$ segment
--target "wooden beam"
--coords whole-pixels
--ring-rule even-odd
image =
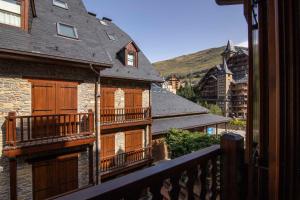
[[[93,149],[94,145],[92,144],[93,145],[89,145],[88,151],[89,157],[89,184],[94,184],[94,179],[93,170],[94,166],[93,168],[94,164],[93,159]]]
[[[230,5],[243,4],[244,0],[216,0],[216,3],[219,5]]]
[[[10,199],[13,200],[17,200],[17,160],[15,159],[10,159],[9,162],[10,178]]]

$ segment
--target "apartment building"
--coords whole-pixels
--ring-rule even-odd
[[[66,192],[75,191],[95,184],[99,178],[106,179],[136,168],[145,166],[151,163],[150,143],[151,133],[151,122],[150,87],[152,82],[163,81],[134,41],[108,18],[99,19],[92,13],[87,12],[81,0],[64,1],[60,0],[32,0],[14,1],[0,0],[0,59],[0,119],[1,125],[0,136],[0,193],[1,199],[43,199],[56,196]]]
[[[203,101],[213,104],[219,105],[222,110],[225,116],[241,118],[245,119],[247,116],[247,110],[248,76],[248,51],[242,48],[235,47],[231,41],[228,41],[227,45],[222,55],[223,59],[223,63],[212,68],[211,68],[201,80],[198,85],[198,90]]]

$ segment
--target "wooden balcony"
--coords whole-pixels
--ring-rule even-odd
[[[127,152],[112,156],[103,158],[101,158],[100,171],[101,169],[101,177],[104,178],[115,175],[116,174],[124,172],[136,167],[144,166],[152,162],[151,152],[151,148],[144,148],[135,151]]]
[[[65,200],[98,199],[113,200],[126,199],[130,200],[147,199],[189,199],[232,200],[245,199],[245,194],[243,185],[244,177],[243,170],[244,140],[241,136],[232,134],[224,134],[221,140],[221,146],[217,145],[183,156],[173,160],[164,162],[155,166],[144,169],[122,177],[58,198]]]
[[[85,113],[68,114],[50,115],[28,116],[16,116],[16,112],[11,112],[6,119],[6,140],[4,149],[4,153],[8,156],[15,156],[21,154],[44,151],[45,150],[58,149],[66,147],[71,147],[79,145],[91,144],[95,140],[94,131],[94,113],[90,111],[91,112]],[[22,149],[27,147],[27,150]]]
[[[150,107],[144,108],[139,107],[141,108],[133,108],[115,109],[105,108],[100,110],[101,129],[105,129],[115,127],[119,127],[126,126],[126,124],[132,124],[141,125],[146,123],[146,124],[151,122],[151,109]]]

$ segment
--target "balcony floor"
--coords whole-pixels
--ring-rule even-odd
[[[17,142],[15,146],[5,146],[3,150],[4,155],[8,156],[9,157],[13,157],[35,153],[46,151],[59,149],[64,148],[69,148],[77,146],[87,145],[93,143],[96,139],[94,135],[75,135],[62,137],[48,138],[31,141]]]

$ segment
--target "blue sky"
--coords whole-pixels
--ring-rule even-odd
[[[247,27],[245,19],[243,15],[243,10],[242,6],[229,6],[223,7],[216,5],[215,0],[84,0],[86,6],[89,11],[96,13],[99,18],[106,17],[112,18],[114,22],[131,36],[147,56],[153,62],[163,60],[209,48],[225,45],[228,39],[232,39],[235,44],[239,44],[243,42],[247,41]]]

